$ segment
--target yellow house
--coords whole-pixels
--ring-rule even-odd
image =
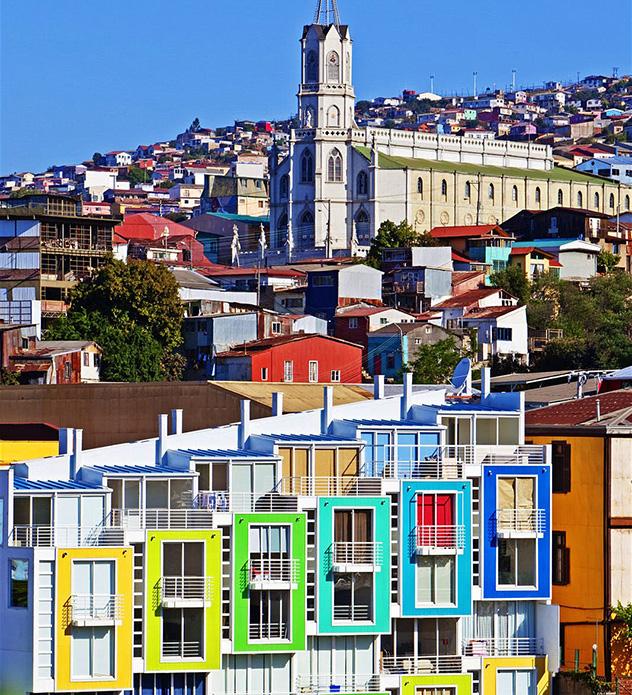
[[[530,246],[524,247],[512,247],[509,259],[509,264],[520,268],[530,282],[537,276],[550,272],[559,275],[560,263],[552,253]]]
[[[58,428],[52,425],[44,423],[5,423],[0,425],[0,465],[5,465],[12,462],[57,455],[59,454],[59,435]]]

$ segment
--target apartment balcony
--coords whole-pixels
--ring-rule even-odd
[[[212,512],[204,509],[165,509],[112,509],[109,519],[110,526],[122,528],[128,530],[143,530],[147,529],[162,530],[181,530],[198,529],[205,530],[213,527],[213,517]]]
[[[278,623],[271,623],[249,624],[249,641],[262,640],[290,640],[290,635],[289,624],[285,622]]]
[[[203,510],[207,512],[232,512],[241,513],[264,512],[296,512],[298,507],[296,498],[276,491],[261,494],[223,491],[200,491],[193,501],[193,507],[197,510]]]
[[[297,588],[300,580],[299,563],[298,559],[276,559],[261,558],[248,560],[248,579],[250,588],[256,590],[267,590],[271,589],[286,590],[292,590]]]
[[[306,675],[298,675],[296,688],[299,693],[355,693],[378,692],[381,690],[381,680],[379,675],[373,674],[364,675],[356,674],[340,674]]]
[[[462,652],[464,656],[496,657],[515,656],[539,656],[545,654],[543,640],[539,638],[531,637],[525,637],[523,638],[471,638],[463,641],[462,646]]]
[[[373,611],[372,606],[368,605],[357,604],[355,605],[334,605],[333,612],[333,618],[334,622],[373,622]]]
[[[73,594],[70,599],[70,621],[72,625],[79,627],[110,626],[120,625],[122,621],[124,595],[116,594]]]
[[[180,660],[184,659],[186,660],[203,658],[202,643],[197,641],[189,641],[187,642],[163,642],[162,647],[162,657],[168,659]]]
[[[497,509],[495,513],[495,517],[494,521],[495,525],[496,536],[500,538],[542,538],[546,529],[546,517],[545,510],[533,508],[511,508],[509,509]]]
[[[284,495],[307,497],[314,496],[382,496],[382,477],[354,476],[343,476],[339,477],[327,476],[303,476],[301,477],[286,477],[281,480],[278,486],[279,492]]]
[[[100,525],[91,527],[38,525],[15,525],[10,537],[10,544],[15,547],[86,547],[121,546],[126,544],[125,532],[123,528]]]
[[[448,555],[459,554],[463,552],[465,544],[465,525],[421,525],[413,528],[411,535],[412,554],[423,555]]]
[[[425,294],[425,285],[424,281],[410,280],[393,282],[393,291],[396,293],[402,293]]]
[[[331,559],[333,571],[346,573],[353,572],[374,572],[380,570],[382,562],[383,550],[381,542],[334,542],[331,546]]]
[[[163,607],[168,608],[192,608],[210,606],[212,602],[212,593],[214,585],[213,578],[209,577],[183,576],[169,576],[161,578],[159,587],[160,593],[160,600]]]
[[[438,655],[433,656],[397,656],[399,657],[385,656],[381,658],[381,672],[385,675],[422,675],[427,674],[462,673],[462,656],[458,655]]]

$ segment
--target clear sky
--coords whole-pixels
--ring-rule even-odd
[[[311,22],[317,0],[108,0],[0,0],[0,173],[45,168],[53,164],[80,162],[98,151],[129,148],[172,137],[186,128],[197,115],[205,126],[222,126],[237,118],[268,119],[289,117],[294,111],[299,64],[299,40],[302,24]],[[551,79],[566,80],[590,73],[610,74],[616,65],[622,74],[632,72],[632,13],[630,0],[600,5],[591,0],[449,0],[338,0],[342,22],[350,25],[354,44],[354,81],[358,99],[397,94],[404,88],[429,90],[429,74],[435,74],[435,92],[450,93],[471,90],[473,70],[477,70],[479,88],[508,85],[515,67],[519,86]]]

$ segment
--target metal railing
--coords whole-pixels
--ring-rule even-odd
[[[382,494],[382,481],[380,477],[351,476],[347,477],[321,476],[304,476],[300,477],[286,477],[281,480],[278,486],[278,490],[282,495],[303,496],[378,496]]]
[[[397,656],[399,657],[385,656],[381,658],[381,671],[385,674],[403,674],[407,675],[430,674],[453,673],[460,673],[462,669],[462,656],[458,655],[445,655],[421,656]]]
[[[495,513],[495,520],[497,532],[545,533],[546,525],[546,515],[545,510],[533,508],[506,508],[502,509],[497,509]]]
[[[249,624],[249,640],[268,639],[286,640],[290,639],[289,630],[289,625],[284,622],[270,623]]]
[[[109,519],[110,526],[128,529],[154,529],[158,530],[189,529],[207,529],[212,528],[213,524],[212,512],[202,509],[112,509]]]
[[[297,500],[293,497],[282,494],[277,491],[271,491],[267,493],[255,493],[220,491],[202,491],[194,498],[193,507],[197,510],[203,510],[209,512],[237,512],[241,513],[258,512],[297,511]]]
[[[249,582],[254,583],[274,582],[291,583],[297,583],[300,577],[299,568],[299,561],[295,559],[255,558],[251,558],[248,562],[248,572]]]
[[[379,675],[371,674],[364,675],[356,674],[335,674],[313,675],[304,674],[297,677],[297,690],[301,693],[320,693],[379,692],[381,688],[381,681]]]
[[[383,555],[381,542],[334,542],[331,547],[333,564],[377,565],[381,565]]]
[[[105,622],[118,621],[122,619],[123,599],[123,595],[117,594],[73,594],[70,599],[70,618],[72,622],[81,621],[99,622],[100,621]]]
[[[471,638],[463,641],[462,646],[462,653],[466,656],[518,656],[541,655],[545,653],[542,639],[533,637],[526,637],[524,638]]]
[[[463,550],[465,543],[465,525],[419,525],[414,527],[411,533],[415,550],[432,549],[442,550],[446,549]]]
[[[368,605],[363,605],[357,604],[353,606],[347,605],[334,605],[333,614],[334,621],[370,621],[373,619],[372,614],[372,607]]]
[[[207,602],[211,601],[214,583],[212,577],[182,576],[166,576],[161,578],[160,583],[160,594],[162,602],[169,601],[203,601]]]
[[[187,641],[185,642],[164,642],[162,646],[162,656],[168,658],[178,658],[189,659],[200,658],[203,656],[202,651],[202,646],[201,642],[195,641]]]
[[[88,547],[111,546],[121,546],[126,544],[125,531],[121,528],[100,525],[91,527],[71,526],[15,525],[10,538],[10,544],[17,547]]]

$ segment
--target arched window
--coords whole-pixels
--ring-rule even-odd
[[[578,191],[577,196],[577,207],[581,209],[582,208],[584,203],[583,198],[583,193],[582,191]]]
[[[314,223],[314,217],[310,211],[306,210],[302,214],[299,220],[298,240],[298,247],[304,249],[313,248],[315,244]]]
[[[318,82],[318,61],[317,52],[313,51],[309,51],[306,57],[305,74],[305,83],[314,83]]]
[[[328,182],[342,182],[343,179],[342,174],[342,166],[343,162],[341,152],[337,149],[333,149],[328,160]]]
[[[356,225],[356,233],[358,241],[361,245],[366,245],[369,243],[370,231],[370,219],[368,213],[362,208],[357,214],[355,219]]]
[[[514,185],[512,188],[512,201],[517,204],[518,202],[518,187]]]
[[[495,197],[495,189],[494,185],[490,183],[488,187],[488,198],[493,201],[494,201]]]
[[[466,181],[464,189],[464,196],[466,200],[470,200],[471,198],[471,183],[468,181]]]
[[[328,127],[340,127],[340,111],[337,106],[334,105],[329,108],[327,116],[327,123]]]
[[[288,175],[282,175],[280,182],[280,195],[281,199],[287,199],[289,194],[289,179]]]
[[[558,191],[557,198],[557,203],[559,206],[563,206],[564,202],[564,199],[563,192],[560,188]]]
[[[423,193],[424,187],[423,180],[420,176],[417,181],[417,191],[419,195],[423,197]]]
[[[357,177],[356,187],[357,195],[360,196],[366,196],[368,193],[368,177],[365,171],[360,171]]]
[[[625,210],[628,211],[630,210],[630,196],[628,195],[626,195],[625,200]]]
[[[609,206],[611,210],[614,210],[615,206],[615,197],[613,193],[611,193],[609,199]]]
[[[307,149],[303,154],[301,158],[301,183],[309,183],[313,182],[314,174],[314,167],[312,154]]]
[[[277,224],[277,248],[281,248],[284,247],[287,241],[288,227],[288,215],[284,211],[278,219]]]
[[[328,56],[327,63],[327,78],[328,82],[333,83],[340,83],[340,59],[338,53],[334,51],[331,51]]]
[[[447,197],[448,191],[448,186],[447,182],[444,178],[441,182],[441,195],[444,199]]]
[[[594,208],[598,210],[600,206],[600,197],[598,192],[595,192],[594,197]]]
[[[536,187],[535,192],[535,201],[538,206],[541,206],[541,189],[538,187]]]

